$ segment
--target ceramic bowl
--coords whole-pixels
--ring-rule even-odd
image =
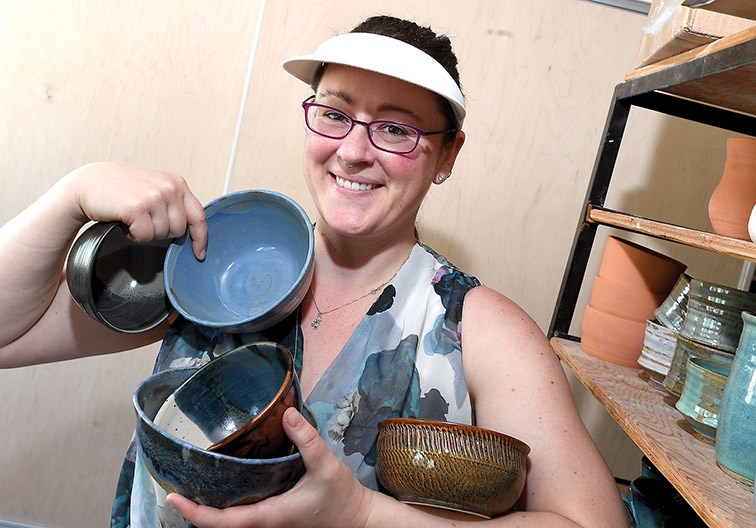
[[[637,321],[644,321],[653,316],[654,310],[665,299],[664,295],[656,294],[643,288],[621,282],[612,278],[607,278],[599,275],[594,278],[590,301],[590,305],[599,310],[609,314]]]
[[[599,271],[600,276],[609,278],[665,296],[669,294],[678,278],[686,270],[686,265],[670,257],[636,243],[610,235],[607,239]]]
[[[663,385],[668,392],[674,396],[680,397],[686,380],[688,359],[692,357],[697,357],[718,363],[729,369],[733,365],[734,354],[711,347],[688,339],[680,335],[678,338],[674,356],[668,373],[664,380]]]
[[[681,331],[687,312],[687,303],[691,277],[684,273],[679,277],[668,296],[664,300],[654,311],[654,315],[657,320],[665,326],[678,332]]]
[[[124,333],[138,333],[150,330],[165,320],[173,312],[163,287],[163,263],[170,240],[136,243],[127,237],[121,224],[117,222],[100,222],[93,224],[81,233],[72,246],[67,259],[66,272],[67,283],[73,299],[92,317],[110,329]]]
[[[305,469],[299,452],[281,457],[260,459],[231,457],[220,453],[208,451],[170,435],[153,422],[157,413],[168,397],[187,379],[196,372],[196,368],[163,371],[153,375],[141,382],[134,392],[133,403],[137,417],[136,436],[140,455],[154,480],[168,493],[175,491],[199,503],[220,508],[242,504],[250,504],[284,492],[291,488],[304,473]],[[315,426],[313,417],[303,408],[305,417]]]
[[[171,303],[185,318],[197,324],[230,333],[258,331],[280,322],[300,304],[308,289],[312,278],[314,239],[312,224],[304,210],[291,198],[272,191],[252,190],[228,194],[210,202],[205,208],[208,225],[208,247],[204,261],[197,260],[192,252],[191,241],[187,235],[171,244],[166,255],[164,272],[165,288]]]
[[[699,280],[691,279],[687,314],[680,334],[688,339],[720,349],[734,353],[737,347],[743,327],[743,323],[741,315],[743,311],[756,312],[756,293],[752,293],[742,290]]]
[[[645,330],[645,323],[626,319],[602,312],[589,304],[585,309],[582,326],[581,343],[582,349],[591,356],[620,365],[635,368],[639,368],[637,361],[642,350]]]
[[[674,331],[659,323],[654,320],[647,320],[644,335],[644,342],[638,362],[641,366],[654,373],[660,376],[657,381],[662,382],[670,368],[675,351],[678,334]]]
[[[295,449],[282,428],[282,417],[287,408],[294,407],[301,411],[302,401],[299,384],[290,352],[283,346],[270,342],[259,342],[231,350],[201,367],[168,397],[153,422],[169,434],[203,449],[241,458],[263,458],[284,456],[292,453]]]
[[[711,443],[715,441],[718,415],[724,389],[731,368],[721,364],[700,358],[694,357],[688,359],[685,383],[680,397],[675,406],[685,417],[699,436]]]
[[[500,515],[510,510],[521,494],[525,484],[527,455],[531,451],[528,445],[508,435],[474,426],[411,418],[396,418],[379,421],[378,428],[376,471],[380,483],[397,499],[404,502],[465,512],[488,518]]]

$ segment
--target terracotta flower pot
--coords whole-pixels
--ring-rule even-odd
[[[708,212],[711,224],[714,232],[721,235],[739,239],[750,240],[748,229],[749,218],[756,202],[756,138],[730,138],[727,142],[727,156],[722,178],[712,194],[708,204]]]
[[[599,272],[599,276],[621,282],[633,288],[642,288],[646,290],[666,297],[671,291],[679,277],[685,270],[687,266],[683,263],[663,254],[630,241],[613,236],[608,236]]]
[[[640,368],[637,362],[643,347],[645,328],[645,322],[638,322],[608,314],[588,305],[584,314],[581,338],[582,348],[587,354],[612,363],[634,368]]]
[[[654,311],[665,301],[666,295],[657,294],[646,289],[631,285],[599,275],[594,279],[590,302],[591,306],[606,313],[640,322],[644,322],[649,319],[654,317]]]

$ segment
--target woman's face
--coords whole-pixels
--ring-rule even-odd
[[[338,140],[322,137],[308,130],[305,143],[304,164],[305,178],[322,220],[328,228],[343,236],[378,237],[400,237],[414,231],[415,219],[421,203],[433,180],[439,174],[447,175],[464,140],[464,134],[459,131],[454,146],[444,146],[443,134],[421,137],[417,149],[407,154],[396,154],[379,150],[369,142],[367,127],[357,124],[345,138]],[[333,107],[359,121],[389,120],[412,125],[427,131],[444,130],[446,124],[435,95],[425,89],[395,78],[347,66],[329,65],[320,81],[314,102]]]

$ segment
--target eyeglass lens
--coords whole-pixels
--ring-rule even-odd
[[[376,148],[393,153],[408,153],[415,149],[419,141],[420,134],[418,130],[410,126],[396,122],[379,120],[368,123],[357,121],[346,114],[334,108],[313,103],[306,103],[305,108],[306,125],[314,132],[323,136],[335,139],[341,139],[347,136],[356,123],[367,127],[370,141]]]

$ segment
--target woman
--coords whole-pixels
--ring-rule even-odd
[[[298,361],[302,390],[319,423],[320,435],[292,408],[284,415],[287,432],[301,452],[308,472],[291,491],[253,505],[214,510],[173,494],[166,499],[189,521],[198,527],[359,526],[459,526],[471,518],[413,508],[377,491],[374,464],[375,424],[388,416],[417,416],[477,424],[518,437],[532,447],[526,488],[513,513],[487,522],[492,526],[626,526],[626,515],[612,478],[576,413],[561,366],[542,333],[525,313],[504,296],[484,286],[417,241],[415,227],[418,210],[431,184],[440,185],[449,177],[464,140],[465,107],[450,41],[412,23],[389,17],[373,17],[348,34],[329,39],[311,55],[290,59],[283,67],[312,86],[315,93],[302,104],[307,131],[303,165],[306,182],[317,207],[314,281],[297,313],[265,333],[290,347]],[[161,337],[165,328],[146,336],[114,337],[73,307],[60,271],[65,252],[76,232],[86,220],[123,220],[135,240],[179,236],[188,226],[198,259],[204,256],[207,233],[201,206],[179,177],[132,167],[88,166],[66,177],[32,207],[3,229],[2,242],[21,245],[33,228],[35,260],[4,270],[4,284],[28,285],[1,302],[0,313],[9,314],[23,306],[24,311],[3,334],[0,361],[7,366],[127,349]],[[164,338],[156,369],[201,362],[215,353],[260,335],[231,336],[220,343],[179,319]],[[114,508],[114,525],[142,526],[151,484],[139,462],[126,462]],[[65,338],[52,355],[28,354],[28,350],[46,350],[46,338],[53,330]],[[87,184],[97,171],[107,171],[113,183],[106,194]]]

